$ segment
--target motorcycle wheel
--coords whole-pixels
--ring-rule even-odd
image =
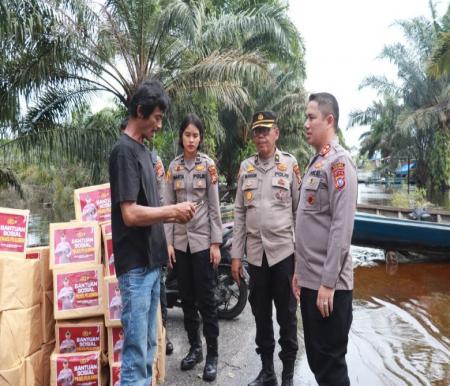
[[[244,309],[247,301],[248,291],[247,285],[241,277],[240,287],[235,283],[231,275],[231,268],[228,266],[219,266],[217,278],[218,280],[216,290],[216,297],[218,308],[218,317],[221,319],[231,320],[238,316]]]

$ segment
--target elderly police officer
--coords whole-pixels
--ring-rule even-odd
[[[272,317],[272,300],[275,304],[278,322],[280,326],[280,340],[281,349],[279,356],[283,363],[282,385],[292,385],[295,359],[298,348],[296,325],[296,302],[291,289],[291,283],[294,272],[294,234],[295,214],[299,199],[300,171],[295,157],[276,148],[276,142],[279,137],[279,130],[274,112],[257,112],[252,119],[252,134],[258,153],[242,162],[240,169],[235,204],[232,271],[234,279],[239,282],[242,258],[246,249],[249,264],[250,282],[250,292],[249,299],[256,322],[256,352],[261,355],[262,370],[250,386],[267,385],[278,385],[274,370],[273,357],[275,346]]]
[[[168,224],[165,228],[168,245],[169,265],[176,262],[177,275],[184,316],[184,323],[190,345],[189,351],[181,363],[181,370],[189,370],[204,359],[199,331],[200,323],[199,310],[203,321],[203,330],[207,347],[207,352],[203,376],[204,381],[214,381],[217,374],[219,324],[218,323],[217,304],[214,291],[217,284],[216,270],[221,258],[219,248],[222,241],[222,227],[219,202],[217,170],[213,160],[198,150],[204,139],[204,126],[199,117],[192,113],[187,115],[180,126],[179,135],[179,143],[184,152],[173,160],[168,168],[165,196],[168,203],[182,202],[190,199],[197,204],[196,214],[189,224]]]
[[[338,105],[335,97],[327,93],[311,94],[307,107],[305,127],[308,142],[317,152],[310,162],[302,183],[300,200],[296,221],[296,273],[293,279],[293,291],[300,300],[304,331],[305,346],[309,365],[319,385],[349,385],[345,356],[347,349],[348,335],[352,320],[352,299],[353,277],[352,261],[350,250],[357,196],[357,179],[355,166],[348,152],[339,144],[336,134],[339,114]]]

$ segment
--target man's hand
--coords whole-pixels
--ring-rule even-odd
[[[221,260],[221,255],[220,251],[219,244],[211,244],[210,251],[210,261],[214,268],[216,270]]]
[[[186,223],[191,220],[195,213],[195,207],[194,203],[190,202],[183,202],[175,205],[175,218],[176,222],[181,223]]]
[[[168,256],[169,256],[167,264],[170,269],[173,269],[173,264],[177,263],[176,262],[176,258],[175,251],[173,245],[168,245]]]
[[[234,280],[237,284],[239,287],[240,285],[240,280],[242,276],[243,278],[243,270],[241,262],[241,260],[237,258],[232,258],[231,267],[231,273]]]
[[[331,316],[330,315],[333,311],[333,305],[334,295],[335,289],[331,288],[321,285],[319,289],[316,304],[317,307],[323,318],[327,317]]]
[[[298,304],[300,301],[300,296],[301,290],[299,281],[296,273],[294,273],[292,281],[292,290]]]

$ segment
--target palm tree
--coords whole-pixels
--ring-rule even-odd
[[[372,76],[366,78],[360,87],[372,87],[385,97],[384,104],[375,104],[364,113],[357,113],[353,115],[353,123],[360,123],[364,121],[371,124],[371,131],[366,137],[366,150],[382,149],[387,143],[388,147],[383,149],[397,152],[404,147],[404,141],[390,143],[385,140],[391,137],[402,138],[412,145],[411,150],[417,161],[417,173],[419,185],[425,186],[436,189],[444,189],[448,179],[448,158],[449,136],[445,133],[447,129],[447,113],[450,107],[449,75],[436,78],[430,78],[424,70],[426,62],[431,55],[433,44],[436,39],[436,24],[423,18],[416,18],[397,23],[403,29],[407,44],[399,43],[385,47],[380,57],[387,59],[397,67],[397,75],[400,82],[390,81],[384,77]],[[398,101],[399,106],[394,105],[391,101]],[[436,157],[442,158],[440,162],[436,162]]]
[[[449,5],[446,15],[443,17],[441,25],[437,23],[435,24],[438,32],[436,41],[434,46],[433,51],[428,63],[428,71],[430,75],[437,77],[443,75],[450,75],[450,7]]]
[[[244,121],[243,109],[253,104],[247,85],[256,84],[275,84],[270,72],[276,64],[269,48],[277,46],[278,62],[292,62],[303,54],[297,31],[287,17],[283,5],[264,5],[257,9],[247,9],[234,14],[206,14],[204,1],[159,0],[112,0],[97,4],[85,0],[59,1],[37,0],[19,1],[5,0],[0,16],[9,21],[9,28],[1,29],[0,42],[4,55],[1,60],[0,99],[2,106],[0,120],[3,124],[3,134],[16,143],[26,156],[45,154],[52,161],[68,156],[88,164],[93,164],[105,159],[105,153],[97,149],[108,149],[117,136],[116,127],[104,130],[94,127],[81,129],[67,119],[67,114],[101,92],[113,95],[118,105],[126,107],[130,97],[140,82],[148,78],[157,78],[163,83],[171,98],[172,105],[167,118],[167,126],[175,128],[179,120],[179,116],[189,111],[227,109]],[[210,115],[209,126],[215,136],[223,135],[224,130],[217,116]],[[32,9],[31,16],[22,18],[25,9]],[[24,112],[23,101],[30,107]]]

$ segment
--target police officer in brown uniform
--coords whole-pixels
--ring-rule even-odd
[[[232,272],[234,279],[239,282],[242,258],[246,249],[249,266],[250,282],[250,292],[249,299],[256,322],[256,352],[261,355],[262,370],[250,386],[277,385],[277,379],[274,371],[273,356],[275,345],[272,316],[272,302],[275,303],[277,318],[280,328],[280,337],[279,341],[281,348],[279,355],[283,363],[282,385],[292,385],[295,359],[298,350],[297,335],[296,302],[292,292],[291,284],[294,271],[294,233],[295,215],[299,199],[300,171],[295,157],[276,148],[276,144],[279,134],[275,113],[268,111],[255,113],[252,123],[252,134],[258,153],[242,162],[240,169],[235,203]]]
[[[201,120],[194,114],[188,114],[182,123],[179,131],[180,145],[183,149],[183,153],[175,158],[168,167],[165,195],[165,203],[183,202],[187,200],[197,203],[195,217],[187,224],[167,224],[165,228],[169,255],[169,264],[176,263],[177,274],[184,315],[184,325],[188,335],[190,350],[181,363],[181,370],[189,370],[203,360],[202,347],[199,332],[200,321],[198,313],[199,310],[203,321],[203,333],[206,339],[207,353],[203,376],[205,381],[212,381],[216,378],[218,353],[218,339],[219,331],[216,300],[214,294],[214,290],[217,284],[217,277],[215,271],[220,261],[220,245],[222,241],[222,226],[220,213],[217,170],[213,160],[197,150],[203,141],[204,129]]]
[[[352,320],[352,304],[353,272],[350,251],[357,197],[357,179],[355,166],[349,154],[339,143],[335,132],[338,124],[339,110],[335,97],[327,93],[319,93],[310,95],[307,107],[305,125],[308,143],[318,152],[311,160],[304,175],[296,221],[296,273],[293,280],[293,292],[300,301],[304,332],[305,346],[309,365],[319,385],[330,385],[337,386],[350,384],[345,359],[347,349],[348,335]]]

